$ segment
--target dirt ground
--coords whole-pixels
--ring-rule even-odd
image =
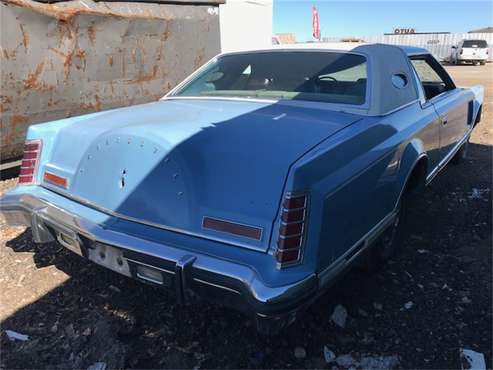
[[[378,272],[370,275],[357,270],[350,272],[310,308],[302,318],[279,335],[271,337],[258,336],[248,319],[237,313],[205,302],[187,306],[177,306],[172,293],[135,282],[87,262],[54,244],[37,245],[32,242],[30,230],[0,225],[0,274],[1,368],[85,368],[97,362],[105,362],[109,368],[341,368],[350,366],[329,364],[324,359],[324,346],[338,356],[348,353],[356,359],[365,354],[398,358],[392,365],[379,363],[373,367],[396,366],[400,368],[460,368],[459,348],[468,348],[484,354],[488,368],[492,367],[492,165],[493,63],[485,66],[451,66],[447,68],[459,86],[485,85],[486,89],[483,119],[473,133],[467,161],[458,166],[448,166],[433,182],[411,210],[411,224],[402,253]],[[345,306],[348,317],[344,330],[335,326],[329,318],[337,305]],[[5,329],[29,335],[28,341],[9,341]],[[16,179],[0,182],[0,193],[15,185]]]

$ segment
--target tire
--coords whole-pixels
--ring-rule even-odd
[[[481,60],[480,65],[485,65],[486,63],[486,61],[482,61]]]
[[[401,198],[401,199],[397,208],[397,213],[394,220],[380,236],[376,242],[367,250],[361,261],[360,265],[365,272],[372,272],[376,271],[399,251],[404,241],[405,231],[408,218],[408,210],[412,193],[412,191],[405,191]]]
[[[451,164],[456,165],[460,165],[467,157],[467,153],[469,142],[469,138],[461,147],[454,156],[451,160]]]

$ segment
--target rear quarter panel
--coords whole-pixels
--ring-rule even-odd
[[[408,174],[421,156],[436,156],[439,150],[438,120],[434,109],[423,110],[418,101],[398,111],[382,117],[367,117],[326,140],[295,163],[287,181],[287,189],[307,190],[310,194],[310,203],[308,233],[305,243],[304,262],[319,271],[323,269],[340,257],[353,246],[387,215],[393,211],[397,203]],[[275,234],[273,240],[278,239]]]

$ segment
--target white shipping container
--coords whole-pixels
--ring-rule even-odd
[[[245,50],[259,48],[268,48],[272,43],[272,34],[273,0],[229,0],[219,6],[221,51],[225,52]]]

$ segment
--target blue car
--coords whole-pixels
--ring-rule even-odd
[[[175,290],[178,302],[199,295],[253,315],[260,331],[271,332],[288,325],[347,268],[363,258],[373,264],[388,259],[399,245],[406,200],[410,193],[423,189],[451,160],[458,163],[465,154],[471,132],[480,119],[484,91],[480,85],[469,89],[457,88],[447,73],[426,49],[376,44],[359,46],[349,50],[318,49],[316,44],[223,54],[211,60],[158,102],[74,117],[29,127],[18,185],[0,199],[0,212],[9,224],[30,226],[35,243],[57,242],[92,262],[147,283]]]

